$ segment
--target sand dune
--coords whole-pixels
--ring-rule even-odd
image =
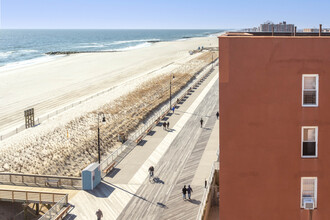
[[[104,155],[114,149],[119,142],[116,142],[118,133],[123,133],[128,134],[133,131],[162,103],[168,100],[169,88],[169,79],[174,73],[175,77],[172,82],[172,92],[174,93],[184,86],[196,72],[211,62],[212,53],[206,51],[195,54],[193,57],[179,59],[176,64],[145,75],[141,78],[137,77],[134,81],[119,87],[111,93],[101,96],[96,99],[61,114],[34,128],[26,130],[1,142],[0,154],[3,158],[0,162],[0,171],[71,176],[80,176],[81,170],[89,164],[97,160],[97,113],[102,112],[106,115],[107,123],[101,124],[102,154]],[[110,97],[114,98],[117,97],[114,101]],[[215,59],[217,55],[213,53]],[[120,73],[117,77],[121,78]]]

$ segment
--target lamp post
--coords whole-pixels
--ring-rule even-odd
[[[212,53],[212,70],[213,68],[213,51]]]
[[[174,79],[175,78],[173,74],[172,74],[170,78],[170,111],[171,109],[171,85],[172,77]]]
[[[105,119],[104,113],[98,113],[98,161],[100,165],[101,160],[100,145],[100,133],[99,120],[100,122],[99,117],[101,115],[103,115],[102,119],[102,123],[103,122],[107,121]]]

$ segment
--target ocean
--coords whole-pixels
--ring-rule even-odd
[[[184,40],[188,38],[208,36],[225,31],[226,30],[140,30],[2,30],[0,32],[0,71],[6,69],[22,65],[27,65],[35,63],[48,61],[64,55],[45,55],[49,52],[77,51],[75,52],[90,51],[122,51],[135,49],[149,46],[154,43],[162,41]]]

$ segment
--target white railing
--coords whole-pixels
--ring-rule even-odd
[[[112,164],[117,157],[119,155],[125,150],[126,150],[128,146],[134,147],[135,143],[135,141],[141,137],[141,135],[146,135],[151,128],[157,124],[161,118],[161,116],[166,115],[170,108],[169,105],[169,100],[164,103],[162,107],[150,117],[148,119],[140,128],[133,133],[132,133],[128,136],[128,140],[120,146],[117,150],[113,152],[103,160],[102,160],[100,164],[100,168],[102,172],[102,177],[103,177],[107,174],[102,171],[105,169],[111,164]],[[212,64],[216,63],[217,59],[212,63],[211,63],[202,69],[201,70],[201,71],[197,72],[195,76],[196,78],[189,83],[179,92],[176,95],[172,96],[172,100],[176,100],[178,99],[180,100],[187,95],[190,90],[191,87],[195,87],[195,85],[199,82],[202,77],[208,74],[213,71],[212,66]],[[204,75],[200,73],[204,72],[203,71],[207,71]],[[173,106],[177,104],[175,104],[171,105]],[[172,102],[176,103],[176,101]]]
[[[61,199],[60,199],[57,203],[53,205],[51,209],[50,209],[42,216],[37,220],[50,220],[55,218],[66,204],[67,204],[68,200],[68,195],[66,195]]]
[[[219,162],[217,161],[213,163],[211,171],[208,179],[207,182],[202,199],[201,204],[200,203],[198,214],[196,220],[202,220],[204,212],[204,210],[207,200],[208,196],[210,191],[211,185],[213,181],[215,170],[219,170]]]

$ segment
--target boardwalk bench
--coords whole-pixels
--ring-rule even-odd
[[[58,179],[48,179],[46,180],[45,181],[45,186],[51,186],[51,184],[56,183],[57,187],[61,186],[60,185],[60,180]]]
[[[114,168],[115,164],[115,162],[112,162],[109,166],[104,169],[103,172],[107,174]]]
[[[153,126],[150,126],[146,131],[145,133],[147,134],[152,130]]]
[[[59,214],[59,215],[56,216],[55,220],[63,219],[68,213],[68,212],[71,207],[71,205],[66,206],[68,207],[64,207],[66,208],[62,210]]]
[[[145,135],[141,135],[135,142],[138,144],[142,139],[144,136]]]

